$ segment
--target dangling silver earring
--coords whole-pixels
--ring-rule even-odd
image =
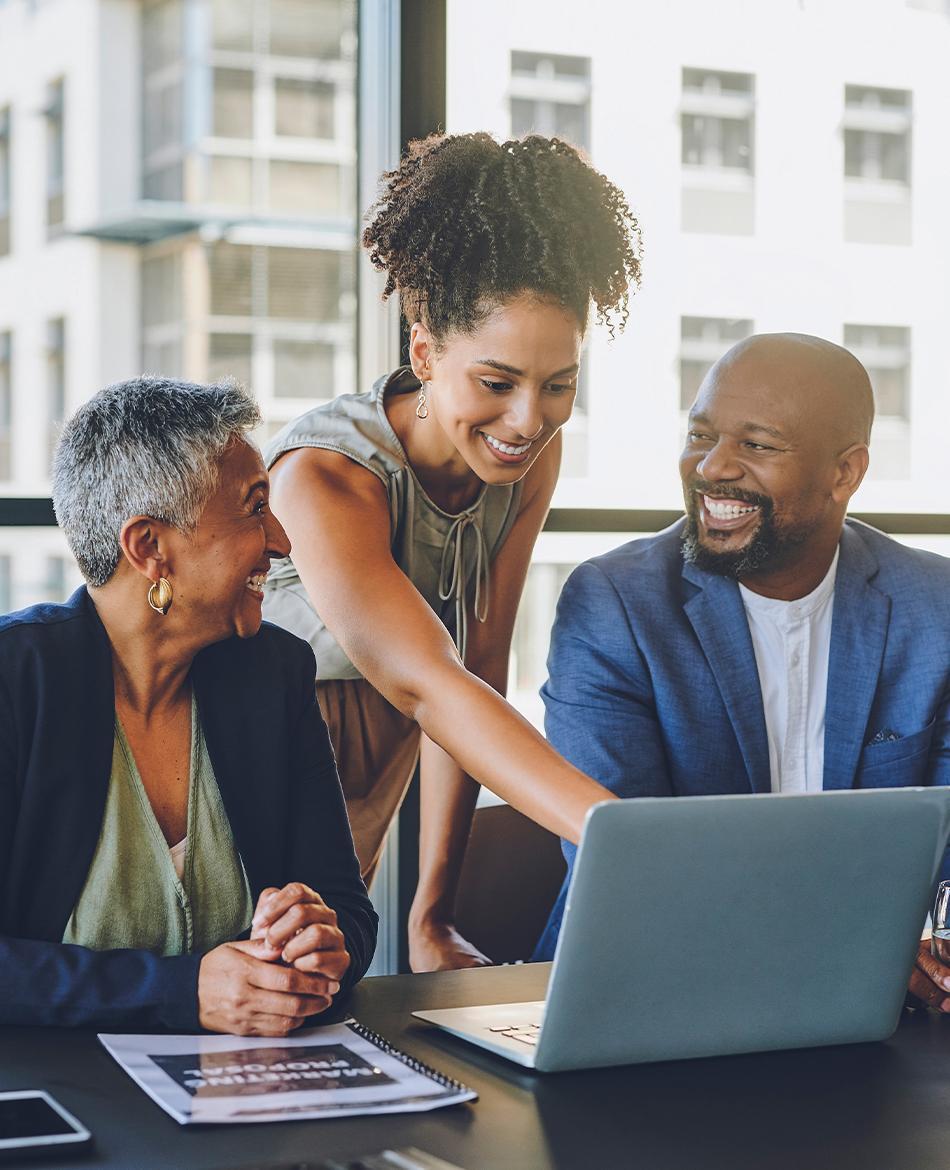
[[[428,418],[428,411],[426,389],[426,383],[421,381],[418,397],[416,409],[415,413],[418,418],[423,419]]]

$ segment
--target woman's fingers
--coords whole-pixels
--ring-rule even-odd
[[[269,888],[261,893],[251,925],[255,931],[267,928],[293,906],[299,904],[325,905],[319,894],[303,883],[293,882],[280,889]]]
[[[251,939],[257,939],[262,937],[266,931],[267,922],[264,906],[280,890],[276,887],[269,887],[262,890],[257,902],[252,921]]]
[[[268,927],[265,936],[268,945],[284,949],[293,939],[312,925],[324,925],[336,929],[337,920],[335,912],[321,902],[320,904],[308,903],[294,905]]]

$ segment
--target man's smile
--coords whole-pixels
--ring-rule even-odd
[[[732,532],[751,527],[758,517],[761,511],[760,507],[742,500],[722,497],[713,497],[697,491],[701,525],[708,531]]]

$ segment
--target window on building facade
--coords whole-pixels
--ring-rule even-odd
[[[335,112],[336,86],[326,81],[300,79],[287,77],[276,79],[274,92],[275,132],[278,136],[299,138],[332,139],[335,131]]]
[[[254,384],[254,371],[260,371],[266,396],[274,399],[329,398],[355,387],[341,377],[353,345],[355,298],[355,263],[351,251],[251,246],[220,243],[208,248],[210,311],[213,320],[209,351],[209,371],[218,376],[229,374]]]
[[[66,411],[66,330],[65,321],[61,318],[47,321],[46,352],[47,428],[47,462],[51,462]]]
[[[13,396],[12,367],[13,358],[12,349],[12,333],[0,331],[0,481],[10,480],[12,476],[12,430]]]
[[[909,327],[859,324],[845,324],[844,329],[844,344],[862,363],[868,371],[874,393],[876,414],[880,419],[889,418],[910,421],[910,389],[911,331]]]
[[[213,0],[210,21],[192,21],[182,0],[146,0],[144,101],[145,111],[143,194],[149,198],[212,204],[292,217],[340,219],[353,217],[356,182],[355,88],[356,72],[356,0],[246,0],[241,5]]]
[[[64,186],[65,164],[64,101],[64,84],[61,79],[48,86],[46,106],[44,112],[46,123],[46,143],[47,177],[46,220],[48,229],[54,231],[60,228],[65,218],[65,197]]]
[[[846,178],[909,185],[911,178],[912,92],[905,90],[879,88],[850,84],[845,87],[844,138]]]
[[[254,75],[252,71],[243,69],[216,68],[213,73],[213,101],[212,134],[217,137],[243,139],[252,139],[254,135]]]
[[[11,163],[12,159],[11,140],[11,113],[9,108],[0,109],[0,256],[8,254],[11,247]]]
[[[679,405],[681,410],[689,410],[709,369],[732,345],[753,333],[753,321],[748,319],[713,318],[685,316],[680,319],[681,336],[679,365],[680,379]]]
[[[750,74],[723,72],[691,67],[682,69],[682,88],[681,119],[682,137],[681,160],[685,167],[754,173],[754,76]]]
[[[513,138],[532,133],[561,138],[588,151],[590,147],[590,117],[591,63],[589,58],[518,51],[512,51],[509,93],[511,131]]]

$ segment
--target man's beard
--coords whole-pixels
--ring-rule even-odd
[[[773,502],[769,497],[755,493],[732,490],[699,480],[691,484],[686,492],[686,525],[682,540],[682,549],[684,560],[702,570],[737,580],[785,565],[807,540],[808,532],[799,528],[782,527],[775,522]],[[759,522],[751,538],[743,547],[733,550],[716,550],[715,539],[707,526],[707,543],[701,543],[699,528],[699,494],[705,494],[718,499],[730,499],[759,507]]]

